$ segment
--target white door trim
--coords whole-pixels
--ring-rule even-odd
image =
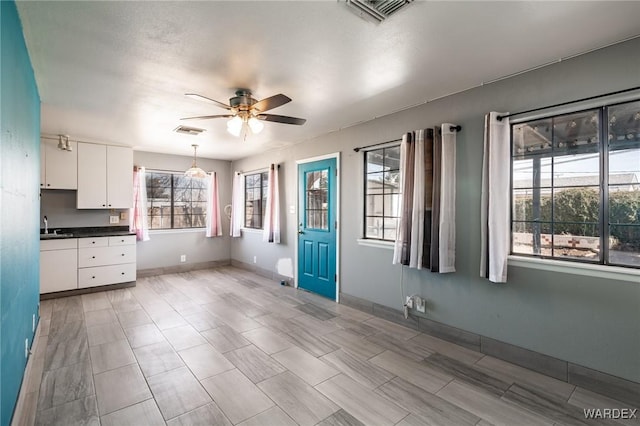
[[[342,276],[340,272],[340,231],[341,227],[340,206],[340,179],[341,173],[340,152],[333,153],[302,159],[295,162],[297,166],[301,164],[309,163],[322,160],[336,158],[336,203],[335,210],[336,220],[338,224],[336,231],[336,272],[337,276],[335,301],[339,304],[340,284]],[[299,192],[300,188],[299,173],[298,167],[296,167],[296,213],[295,230],[294,265],[294,280],[295,288],[298,288],[298,271],[299,267],[298,250],[298,236],[297,236],[299,213],[298,209],[300,205]]]

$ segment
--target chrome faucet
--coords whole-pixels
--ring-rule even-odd
[[[48,234],[48,220],[46,214],[44,217],[44,234]]]

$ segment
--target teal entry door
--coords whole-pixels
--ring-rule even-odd
[[[336,300],[336,166],[336,158],[331,158],[308,163],[298,164],[298,171],[299,203],[298,210],[298,286],[326,297]]]

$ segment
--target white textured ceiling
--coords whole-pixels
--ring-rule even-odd
[[[99,2],[17,1],[19,11],[42,102],[42,133],[71,135],[72,139],[127,144],[139,150],[191,155],[191,143],[199,143],[199,156],[223,159],[236,159],[307,139],[482,84],[489,81],[640,35],[640,2],[581,1],[559,2],[536,1],[500,2],[416,1],[381,24],[370,23],[353,14],[342,2],[320,1]],[[270,113],[307,118],[303,127],[266,122],[264,132],[243,142],[227,133],[224,119],[180,122],[179,117],[225,113],[224,109],[184,97],[184,93],[195,92],[226,103],[237,88],[250,88],[257,100],[282,92],[294,100]],[[179,135],[172,131],[179,123],[207,129],[199,136]]]

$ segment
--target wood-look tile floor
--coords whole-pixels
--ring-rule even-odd
[[[53,425],[87,424],[104,425],[441,425],[568,425],[599,424],[593,420],[585,420],[583,408],[628,408],[625,404],[577,387],[347,307],[309,293],[282,286],[244,270],[228,267],[138,279],[137,287],[42,301],[40,335],[42,347],[35,359],[36,382],[30,382],[30,407],[36,415],[23,416],[24,424]]]

